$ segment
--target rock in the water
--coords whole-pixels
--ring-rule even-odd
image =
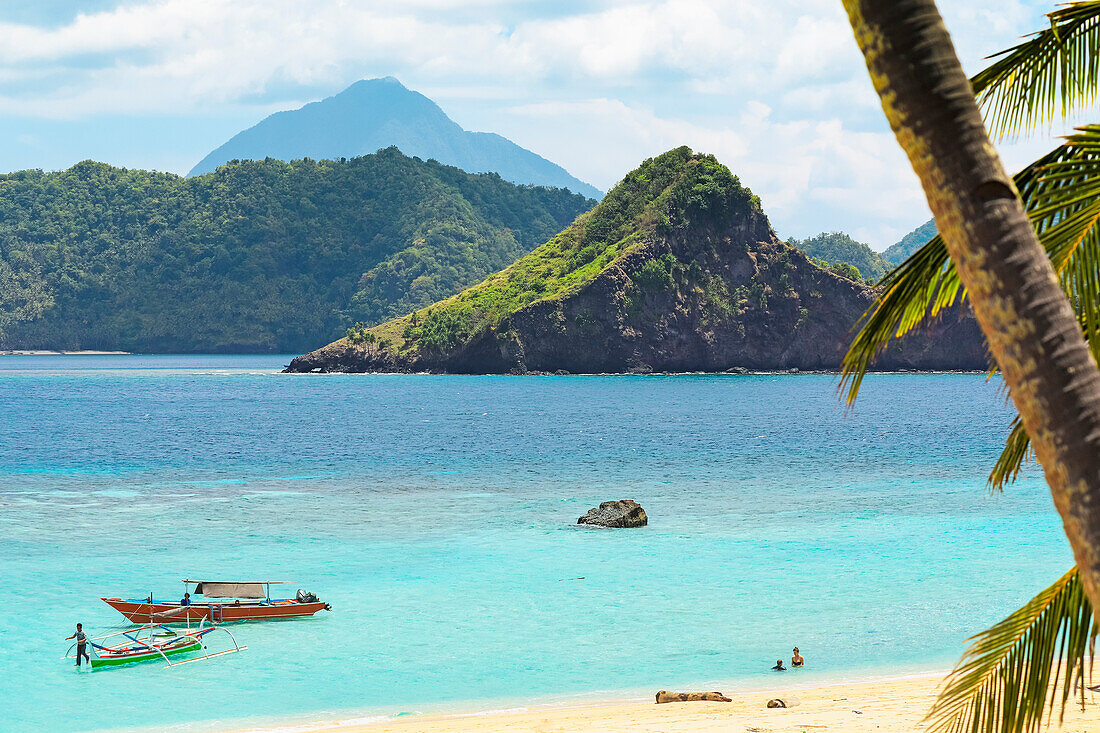
[[[629,528],[647,526],[648,520],[645,510],[634,500],[603,501],[598,508],[594,508],[578,519],[576,523],[616,528]]]
[[[731,702],[731,698],[725,696],[719,692],[700,692],[680,693],[670,692],[663,690],[656,693],[656,702],[659,704],[664,703],[694,701],[702,701]]]

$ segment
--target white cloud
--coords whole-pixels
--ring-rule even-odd
[[[558,150],[557,160],[580,177],[606,188],[643,159],[680,145],[714,154],[760,196],[779,235],[804,237],[824,229],[840,229],[856,233],[882,248],[928,215],[918,183],[891,133],[849,132],[838,119],[782,122],[772,119],[772,110],[760,101],[748,103],[743,113],[721,126],[709,126],[660,117],[648,109],[630,106],[616,100],[597,99],[574,103],[541,103],[511,107],[496,119],[503,134],[539,152]],[[583,147],[568,145],[579,137],[587,141]],[[894,224],[899,211],[907,212],[906,219]]]
[[[759,193],[781,234],[803,236],[824,229],[846,229],[881,247],[927,216],[912,172],[887,129],[839,0],[606,0],[583,12],[546,17],[531,12],[528,3],[499,0],[409,0],[398,2],[331,0],[156,0],[83,15],[55,28],[0,22],[0,116],[78,120],[89,115],[254,115],[297,106],[322,90],[332,93],[358,78],[391,74],[436,99],[465,127],[499,132],[561,164],[580,177],[605,188],[647,156],[681,144],[715,153]],[[941,0],[940,4],[968,70],[975,70],[984,55],[1013,43],[1018,35],[1040,25],[1039,0]],[[151,168],[185,156],[191,142],[167,150],[163,159],[148,161]]]

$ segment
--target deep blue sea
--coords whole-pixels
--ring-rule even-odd
[[[998,383],[975,375],[872,375],[853,411],[840,405],[833,375],[527,377],[279,375],[289,357],[2,356],[0,360],[0,726],[5,730],[77,731],[138,726],[203,730],[262,719],[402,713],[515,700],[646,694],[676,687],[726,689],[775,683],[767,668],[798,645],[809,664],[784,680],[873,677],[947,668],[958,658],[965,638],[1009,613],[1069,568],[1073,560],[1037,469],[1002,495],[989,495],[984,482],[1011,417]],[[308,620],[232,626],[245,652],[172,669],[153,663],[91,672],[61,660],[76,621],[93,635],[116,629],[123,620],[99,596],[177,598],[185,577],[282,580],[321,595],[334,609]],[[632,531],[580,528],[575,519],[603,499],[634,498],[648,510],[649,527]]]

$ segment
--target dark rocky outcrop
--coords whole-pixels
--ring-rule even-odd
[[[288,372],[602,373],[780,371],[832,371],[838,369],[858,320],[875,298],[875,289],[816,266],[805,254],[778,240],[757,200],[712,158],[678,149],[646,163],[559,236],[486,281],[449,300],[373,329],[371,343],[353,343],[347,338],[293,360]],[[984,370],[989,363],[983,337],[970,312],[957,308],[887,349],[873,367],[882,370]],[[569,269],[592,260],[603,265],[584,278]],[[663,187],[646,186],[663,175]]]
[[[645,511],[639,504],[632,500],[604,501],[596,508],[591,509],[584,515],[577,520],[577,524],[583,524],[614,528],[632,528],[646,526],[649,521]]]

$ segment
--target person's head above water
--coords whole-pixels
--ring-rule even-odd
[[[797,654],[799,653],[799,649],[798,647],[794,647],[793,649],[793,653]]]
[[[777,661],[777,666],[782,666],[783,662],[784,661],[780,659],[778,660]]]
[[[77,623],[76,626],[76,628],[78,631],[82,629],[82,625],[81,623]]]

